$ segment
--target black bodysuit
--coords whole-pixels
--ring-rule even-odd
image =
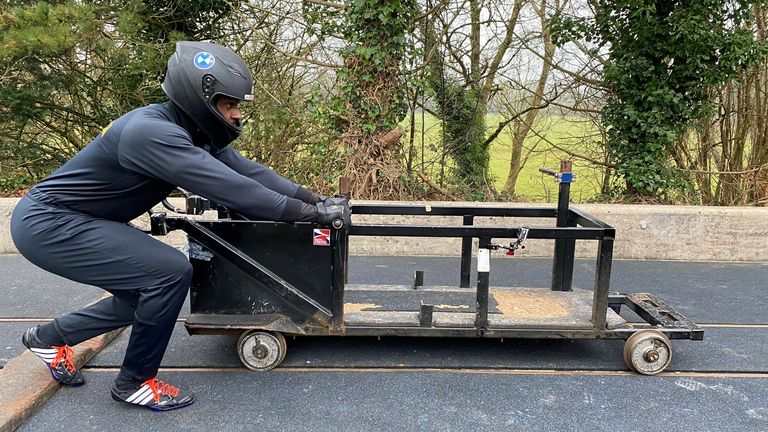
[[[130,340],[117,382],[134,384],[155,377],[191,283],[192,265],[180,251],[126,224],[155,205],[177,186],[216,201],[252,219],[292,221],[298,219],[304,201],[310,201],[311,193],[261,165],[249,161],[230,148],[207,150],[203,137],[180,110],[171,103],[137,109],[123,116],[104,129],[89,145],[53,174],[32,188],[13,211],[11,233],[18,250],[29,260],[41,268],[75,281],[99,287],[114,295],[81,310],[63,316],[39,328],[38,334],[44,342],[53,345],[73,345],[117,328],[132,325]],[[65,297],[70,294],[62,289],[56,295]]]
[[[280,176],[268,168],[246,159],[229,147],[208,151],[203,137],[191,126],[191,122],[171,103],[135,109],[104,128],[101,134],[62,167],[34,187],[65,207],[93,216],[126,223],[144,213],[178,187],[213,200],[252,219],[293,221],[298,217],[302,202],[293,198],[298,189],[298,185]]]

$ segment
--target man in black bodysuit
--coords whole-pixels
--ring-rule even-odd
[[[162,87],[170,101],[133,110],[108,125],[91,143],[50,176],[33,187],[19,203],[12,216],[11,229],[14,242],[24,256],[39,267],[72,280],[102,288],[114,295],[82,309],[26,331],[21,342],[46,362],[55,380],[70,386],[83,385],[83,375],[73,366],[71,346],[117,328],[133,325],[122,367],[110,390],[115,400],[163,411],[192,404],[193,394],[155,378],[192,279],[192,266],[181,252],[126,224],[147,211],[178,187],[211,199],[251,219],[283,221],[310,221],[326,224],[337,218],[349,219],[337,205],[332,212],[322,204],[324,198],[247,159],[228,146],[242,131],[239,102],[252,100],[253,77],[240,57],[224,46],[202,42],[179,42],[170,60]]]

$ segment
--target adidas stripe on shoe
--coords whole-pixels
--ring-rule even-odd
[[[77,370],[73,362],[74,353],[71,347],[67,345],[59,346],[51,346],[44,343],[37,338],[37,326],[27,330],[22,337],[22,342],[24,346],[44,361],[47,366],[54,380],[62,384],[74,387],[79,386],[84,384],[84,378],[81,372]]]
[[[148,408],[155,411],[166,411],[181,408],[192,404],[194,400],[194,394],[190,392],[184,392],[178,387],[172,386],[156,378],[152,378],[141,384],[138,389],[135,389],[124,392],[119,390],[113,382],[111,389],[111,394],[113,399],[117,401]]]

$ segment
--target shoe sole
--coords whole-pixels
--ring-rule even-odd
[[[127,402],[114,394],[111,390],[110,393],[113,400],[121,403],[139,408],[143,408],[148,409],[155,412],[163,412],[170,411],[186,407],[194,403],[194,399],[191,400],[183,404],[180,404],[169,407],[158,407],[154,406],[142,405]]]
[[[186,407],[193,404],[194,400],[190,400],[190,401],[183,404],[176,405],[172,407],[165,408],[155,407],[146,407],[149,409],[155,412],[163,412],[170,411]]]
[[[57,378],[52,368],[44,361],[53,379],[57,382],[63,385],[65,385],[69,387],[79,387],[85,384],[85,382],[72,384],[64,382]]]

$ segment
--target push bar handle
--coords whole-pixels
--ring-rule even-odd
[[[186,210],[178,208],[174,206],[169,202],[167,198],[162,200],[162,205],[167,209],[173,212],[177,213],[186,214]]]

